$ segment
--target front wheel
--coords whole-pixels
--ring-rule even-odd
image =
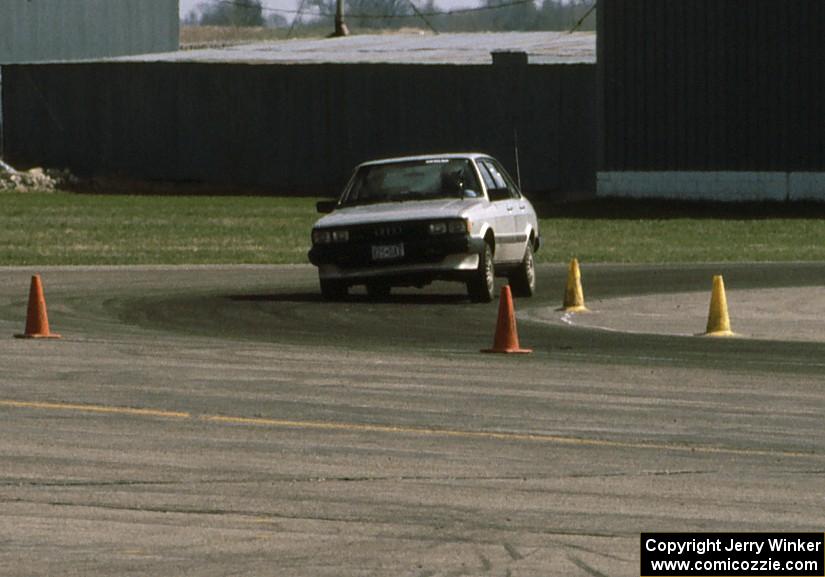
[[[341,281],[333,279],[320,279],[320,285],[321,293],[324,299],[330,301],[337,301],[344,300],[348,293],[348,288],[347,284]]]
[[[468,293],[472,302],[491,302],[494,296],[494,285],[495,275],[492,249],[489,244],[485,244],[484,249],[479,256],[479,260],[478,267],[471,278],[467,283],[467,287]]]
[[[525,254],[521,263],[517,269],[509,276],[509,283],[514,297],[532,297],[535,292],[536,283],[534,259],[532,246],[529,242],[525,250]]]

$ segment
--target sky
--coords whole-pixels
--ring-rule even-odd
[[[199,1],[200,0],[179,0],[180,14],[181,16],[185,16],[189,11],[195,8]]]

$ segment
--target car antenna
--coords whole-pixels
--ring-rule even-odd
[[[518,138],[518,134],[517,129],[515,126],[513,130],[514,134],[514,150],[515,160],[516,176],[517,184],[520,191],[522,188],[521,184],[520,165],[519,161]]]

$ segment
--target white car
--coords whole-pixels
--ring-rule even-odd
[[[465,283],[471,300],[488,303],[494,296],[494,276],[507,276],[514,296],[531,296],[535,290],[534,253],[542,246],[537,217],[533,207],[499,163],[488,155],[477,153],[459,153],[385,159],[363,163],[357,167],[338,201],[321,201],[317,206],[319,212],[328,214],[316,222],[312,230],[312,245],[308,260],[318,267],[321,291],[326,300],[345,299],[350,286],[365,285],[369,296],[386,297],[393,286],[424,286],[435,280],[451,280]]]

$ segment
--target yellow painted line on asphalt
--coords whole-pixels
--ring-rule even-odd
[[[623,441],[533,433],[522,433],[502,431],[480,431],[340,422],[329,422],[215,415],[193,415],[188,412],[97,405],[0,400],[0,407],[57,411],[67,411],[163,418],[181,420],[196,420],[210,423],[307,430],[320,430],[359,433],[374,433],[435,436],[439,437],[507,441],[523,441],[562,445],[684,452],[692,453],[807,458],[821,458],[825,455],[809,452],[777,450],[743,449],[739,448]]]
[[[150,409],[109,406],[63,403],[43,402],[35,402],[8,400],[0,400],[0,407],[57,411],[88,412],[102,414],[110,414],[155,417],[174,419],[187,419],[191,418],[191,414],[187,412],[180,412]]]
[[[297,429],[332,430],[346,432],[376,432],[380,433],[422,435],[492,440],[537,442],[564,445],[606,447],[632,449],[659,450],[698,453],[710,453],[754,456],[817,457],[815,453],[775,450],[742,449],[710,446],[616,441],[589,438],[560,436],[547,434],[443,429],[333,422],[300,421],[247,417],[215,416],[201,416],[203,420],[222,423]]]

